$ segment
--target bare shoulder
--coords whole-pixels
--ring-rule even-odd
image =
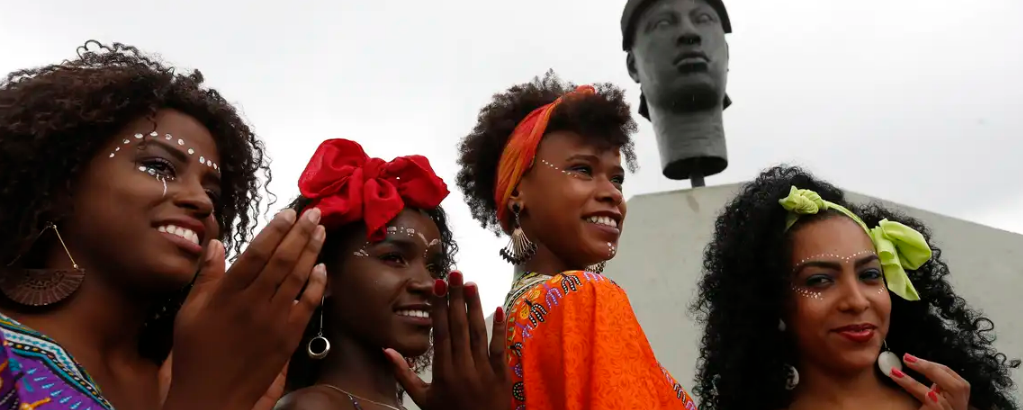
[[[337,396],[326,391],[312,387],[306,387],[287,394],[279,400],[273,410],[331,410],[340,409],[349,410],[354,408],[351,402],[347,400],[339,400]]]

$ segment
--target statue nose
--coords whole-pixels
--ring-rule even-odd
[[[702,40],[698,34],[692,33],[684,33],[679,36],[678,41],[679,45],[700,45]]]

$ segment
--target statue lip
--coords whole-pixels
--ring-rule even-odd
[[[701,51],[696,50],[694,51],[687,51],[679,54],[673,61],[673,65],[678,65],[686,62],[686,60],[702,60],[703,63],[709,63],[710,61],[709,57]]]

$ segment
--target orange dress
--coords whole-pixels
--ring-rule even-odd
[[[516,410],[615,410],[696,409],[696,404],[682,387],[658,362],[634,314],[625,292],[611,280],[601,275],[582,271],[567,271],[552,277],[535,273],[524,275],[515,282],[506,302],[508,326],[506,358],[512,371],[512,408]]]

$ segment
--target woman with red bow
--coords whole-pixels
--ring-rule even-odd
[[[319,209],[327,233],[319,260],[326,266],[329,283],[321,306],[306,330],[305,343],[292,358],[288,376],[288,394],[279,402],[278,409],[402,409],[400,384],[422,409],[500,409],[507,405],[507,372],[503,359],[503,322],[495,321],[493,342],[489,347],[477,285],[464,282],[459,271],[448,273],[457,248],[440,204],[449,192],[444,181],[435,174],[425,156],[401,156],[389,162],[367,156],[358,143],[343,139],[332,139],[321,143],[299,180],[301,196],[290,205],[298,212]],[[427,353],[433,347],[433,384],[425,384],[414,373],[429,364]]]
[[[458,182],[477,221],[511,237],[510,245],[500,253],[515,267],[515,280],[506,300],[508,360],[512,371],[512,408],[528,410],[695,409],[695,405],[679,384],[658,363],[623,290],[600,274],[605,261],[613,258],[627,210],[622,191],[625,174],[622,164],[634,168],[631,134],[637,129],[621,90],[611,85],[573,87],[550,73],[544,78],[512,87],[480,111],[478,125],[462,142]]]

